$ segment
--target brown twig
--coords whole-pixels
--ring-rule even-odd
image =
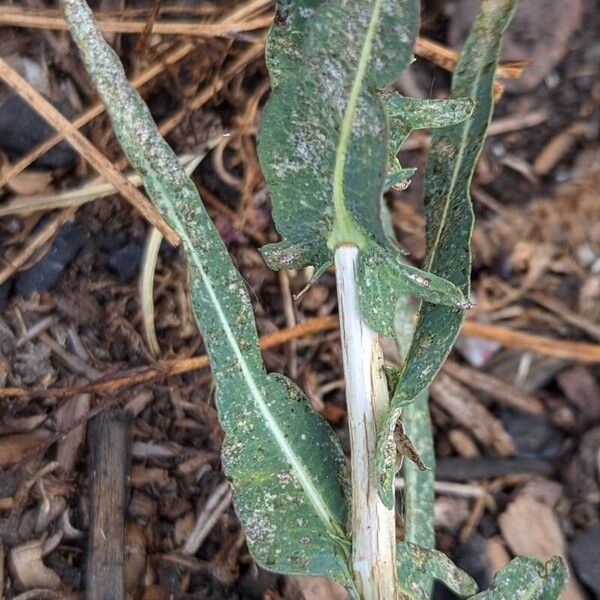
[[[0,398],[67,397],[80,393],[113,393],[124,388],[166,377],[205,368],[209,365],[208,355],[198,357],[160,361],[151,366],[109,375],[91,384],[78,387],[72,387],[41,389],[28,389],[12,387],[0,388]],[[600,345],[560,340],[512,330],[499,326],[480,323],[468,320],[463,325],[461,335],[480,337],[497,341],[506,346],[536,352],[540,354],[586,363],[600,363]],[[338,325],[337,314],[323,317],[316,317],[295,326],[268,334],[261,338],[260,345],[263,350],[276,347],[296,338],[337,329]]]
[[[161,0],[154,0],[153,6],[146,20],[145,26],[135,45],[134,51],[139,54],[145,53],[148,45],[148,41],[160,12]]]
[[[191,43],[185,42],[167,54],[158,62],[153,64],[130,82],[136,90],[162,73],[169,67],[175,64],[189,54],[196,47]],[[65,139],[64,133],[60,131],[35,147],[15,163],[6,169],[0,176],[0,188],[30,165],[37,159]],[[79,129],[106,110],[102,103],[97,102],[84,112],[71,123],[74,128]]]
[[[227,37],[241,33],[266,28],[272,23],[272,13],[262,16],[247,20],[233,21],[222,23],[171,21],[155,21],[152,30],[153,34],[176,35],[183,35],[203,37]],[[3,11],[0,15],[0,24],[7,26],[64,31],[68,31],[68,26],[63,17],[56,12],[48,14],[37,14],[20,10],[5,11],[7,7],[3,7]],[[104,33],[143,33],[146,26],[146,20],[128,20],[109,18],[102,18],[97,21],[99,29]]]
[[[544,406],[537,398],[503,382],[496,378],[472,368],[464,366],[452,360],[447,360],[443,368],[446,373],[471,388],[488,395],[504,405],[532,414],[540,414],[544,412]]]
[[[416,41],[415,50],[416,55],[426,59],[443,69],[449,72],[453,72],[458,62],[459,54],[454,50],[426,38],[418,37]],[[494,85],[494,96],[497,100],[502,95],[504,88],[502,84],[495,80]],[[502,71],[502,65],[498,69],[498,76]]]
[[[497,325],[487,324],[472,320],[466,320],[461,331],[462,335],[477,337],[496,341],[502,345],[523,350],[535,352],[547,356],[586,363],[600,363],[600,345],[546,337],[514,330]]]
[[[455,68],[459,58],[460,54],[456,51],[430,39],[422,37],[418,37],[416,41],[415,50],[415,54],[432,62],[444,70],[452,72]],[[527,65],[528,61],[503,61],[498,68],[497,76],[506,79],[518,79]]]
[[[174,245],[179,244],[179,238],[172,228],[166,224],[159,212],[145,196],[113,166],[111,162],[86,138],[30,84],[6,62],[0,58],[0,77],[53,127],[58,131],[63,131],[65,139],[107,180],[151,223],[161,232],[168,241]]]
[[[0,271],[0,285],[6,281],[26,263],[33,254],[51,239],[63,224],[73,218],[76,211],[76,207],[68,207],[58,212],[44,227],[44,228],[28,240],[24,248],[20,250],[18,254],[11,259],[7,266]]]

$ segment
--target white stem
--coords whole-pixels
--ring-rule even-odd
[[[378,334],[365,323],[360,312],[357,283],[358,250],[355,246],[346,245],[336,248],[335,255],[337,288],[341,326],[343,357],[351,448],[352,490],[352,569],[362,600],[391,600],[396,598],[395,512],[386,508],[380,500],[375,485],[376,470],[375,463],[375,449],[378,426],[389,405],[388,393],[383,367],[383,358]]]

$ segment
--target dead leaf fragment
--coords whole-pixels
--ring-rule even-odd
[[[42,558],[44,542],[41,540],[36,540],[12,547],[9,557],[9,566],[13,580],[17,588],[22,591],[35,588],[48,589],[55,589],[59,587],[61,583],[60,577],[43,563]]]
[[[290,600],[347,600],[348,595],[344,588],[338,583],[328,579],[320,577],[306,576],[291,576],[286,579],[286,588],[284,596]]]
[[[452,378],[442,372],[436,378],[431,387],[431,393],[436,403],[449,413],[455,421],[469,431],[483,444],[501,456],[512,456],[515,452],[515,443],[500,421],[467,389]]]
[[[567,553],[565,541],[559,520],[554,510],[526,493],[517,497],[499,517],[499,524],[502,535],[513,553],[517,555],[529,555],[545,562],[558,555],[566,559]],[[561,596],[562,600],[583,600],[584,596],[575,578],[571,575],[566,589]]]
[[[42,448],[51,435],[47,432],[34,432],[30,433],[8,435],[0,437],[0,468],[2,468],[16,464],[30,455],[34,453],[38,449]]]
[[[394,440],[398,454],[397,467],[398,471],[402,465],[402,458],[405,457],[412,461],[421,471],[425,471],[429,469],[424,463],[410,438],[405,433],[401,422],[398,421],[394,434]]]

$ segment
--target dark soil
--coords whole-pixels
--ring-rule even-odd
[[[64,209],[0,217],[0,273],[10,274],[0,285],[0,387],[38,391],[29,397],[3,393],[0,409],[0,590],[9,599],[34,589],[43,598],[84,597],[89,554],[92,437],[85,430],[100,415],[132,415],[128,435],[131,464],[122,458],[128,481],[125,515],[125,580],[130,598],[202,598],[225,599],[326,598],[330,595],[310,595],[298,582],[266,573],[254,564],[232,507],[226,500],[202,542],[185,551],[198,520],[215,512],[225,494],[219,456],[222,435],[214,405],[212,376],[206,367],[173,376],[159,369],[149,381],[88,394],[84,386],[173,358],[182,359],[204,354],[187,295],[187,273],[183,254],[163,242],[157,264],[154,289],[155,325],[161,353],[154,357],[144,335],[138,281],[148,226],[126,201],[115,195],[85,204],[40,245],[35,242]],[[598,366],[556,358],[475,338],[461,338],[452,360],[505,384],[502,399],[474,383],[455,382],[464,412],[449,410],[443,390],[431,402],[441,486],[436,503],[437,544],[484,585],[510,556],[523,552],[516,507],[531,520],[527,552],[544,559],[557,552],[570,559],[575,573],[565,598],[599,598],[600,544],[600,371]],[[594,343],[600,342],[600,76],[600,13],[594,0],[586,0],[581,23],[541,82],[527,90],[511,84],[498,103],[493,121],[546,113],[535,127],[519,126],[489,138],[474,181],[474,203],[478,221],[474,237],[474,319],[557,339]],[[183,116],[166,137],[178,154],[208,152],[192,177],[248,286],[261,335],[337,311],[334,276],[330,271],[290,310],[289,298],[307,283],[306,272],[280,277],[265,267],[257,248],[278,238],[269,217],[269,203],[254,149],[257,124],[269,88],[261,58],[228,75],[226,69],[250,47],[244,35],[229,39],[197,37],[189,54],[141,89],[159,125],[181,111]],[[79,114],[96,99],[66,32],[5,27],[0,29],[0,55],[22,71],[38,73],[31,81],[70,116]],[[326,330],[263,352],[268,369],[291,375],[340,435],[348,452],[339,332]],[[0,190],[0,208],[15,197],[72,190],[97,176],[78,155],[60,145]],[[6,170],[50,132],[3,88],[0,100],[0,157]],[[407,192],[392,192],[388,198],[399,237],[416,264],[423,259],[425,237],[418,175]],[[144,50],[135,50],[139,35],[110,35],[131,75],[160,62],[184,37],[151,35]],[[444,42],[460,39],[458,2],[438,0],[425,4],[422,35]],[[449,75],[419,58],[400,89],[417,89],[424,97],[447,94]],[[514,441],[514,451],[504,452],[470,427],[469,398],[485,408],[485,416]],[[82,129],[92,142],[117,164],[122,158],[105,115],[100,115]],[[30,543],[45,548],[28,569],[36,578],[23,581],[18,552],[30,552]],[[219,19],[237,3],[207,2],[205,16],[185,14],[182,19]],[[145,18],[152,3],[100,1],[98,9],[117,11],[142,6]],[[516,410],[513,398],[525,395],[542,404],[538,415]],[[556,519],[558,536],[551,537],[535,509],[540,504]],[[403,164],[423,167],[427,152],[416,150],[403,154]],[[232,133],[222,148],[205,148],[222,130]],[[207,100],[194,110],[194,98],[208,89]],[[43,391],[56,388],[69,389],[61,399]],[[531,41],[531,57],[537,42],[554,32],[544,31]],[[19,267],[12,266],[28,248],[34,251]],[[443,489],[446,482],[459,483],[451,493]],[[23,6],[42,8],[42,1],[32,0]]]

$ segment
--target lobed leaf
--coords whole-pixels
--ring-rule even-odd
[[[63,0],[64,12],[88,72],[107,108],[118,138],[129,160],[142,177],[145,188],[158,207],[180,236],[188,257],[193,308],[209,354],[217,391],[217,407],[225,435],[223,446],[223,466],[233,485],[235,508],[245,529],[250,550],[259,563],[270,570],[283,573],[316,574],[332,578],[353,589],[348,570],[349,548],[346,529],[347,511],[347,480],[343,453],[335,435],[323,419],[313,412],[305,396],[294,383],[282,376],[268,374],[262,361],[251,305],[242,278],[236,270],[190,179],[186,175],[173,152],[159,134],[148,109],[138,94],[129,84],[118,58],[102,37],[94,22],[92,13],[83,0]]]
[[[468,299],[470,288],[470,242],[473,220],[469,189],[476,163],[482,148],[493,107],[493,85],[503,33],[511,19],[517,0],[486,0],[482,5],[470,35],[466,42],[453,78],[451,98],[472,98],[477,104],[472,116],[460,124],[435,131],[432,137],[432,149],[428,161],[425,185],[425,204],[427,220],[427,254],[424,268],[432,273],[454,283]],[[460,310],[423,301],[419,309],[415,333],[404,364],[400,382],[392,399],[390,412],[385,419],[378,441],[377,462],[380,471],[379,490],[383,502],[389,507],[393,502],[394,463],[392,447],[394,429],[402,407],[413,400],[419,392],[427,387],[445,360],[459,332],[464,316]]]
[[[335,246],[343,241],[361,247],[369,236],[385,245],[389,241],[380,218],[381,196],[386,175],[388,126],[383,99],[375,91],[393,83],[411,59],[418,18],[418,0],[331,0],[327,2],[282,2],[269,36],[267,47],[267,62],[274,86],[274,91],[264,111],[259,138],[258,153],[271,196],[274,221],[283,241],[262,250],[271,267],[314,265],[318,270],[331,263]]]
[[[429,600],[429,593],[423,587],[423,583],[432,578],[441,582],[458,595],[464,597],[470,596],[477,592],[477,584],[469,575],[460,569],[443,553],[434,549],[424,548],[412,543],[400,542],[397,546],[397,578],[402,591],[414,600]]]
[[[395,309],[408,293],[429,302],[463,310],[470,306],[459,288],[445,279],[406,264],[396,249],[372,244],[366,246],[359,255],[358,273],[360,308],[366,322],[375,330],[391,338],[395,337]]]
[[[409,178],[412,174],[413,169],[403,169],[400,165],[397,155],[405,141],[412,132],[421,129],[430,129],[446,127],[462,122],[472,114],[475,104],[471,98],[457,99],[425,99],[405,97],[396,93],[390,95],[386,100],[386,112],[388,116],[390,133],[389,144],[390,163],[391,167],[384,186],[387,189]]]
[[[474,596],[469,600],[558,600],[563,589],[565,588],[568,576],[568,570],[563,559],[556,556],[544,564],[538,560],[531,557],[519,557],[514,559],[499,572],[495,576],[490,589]]]

